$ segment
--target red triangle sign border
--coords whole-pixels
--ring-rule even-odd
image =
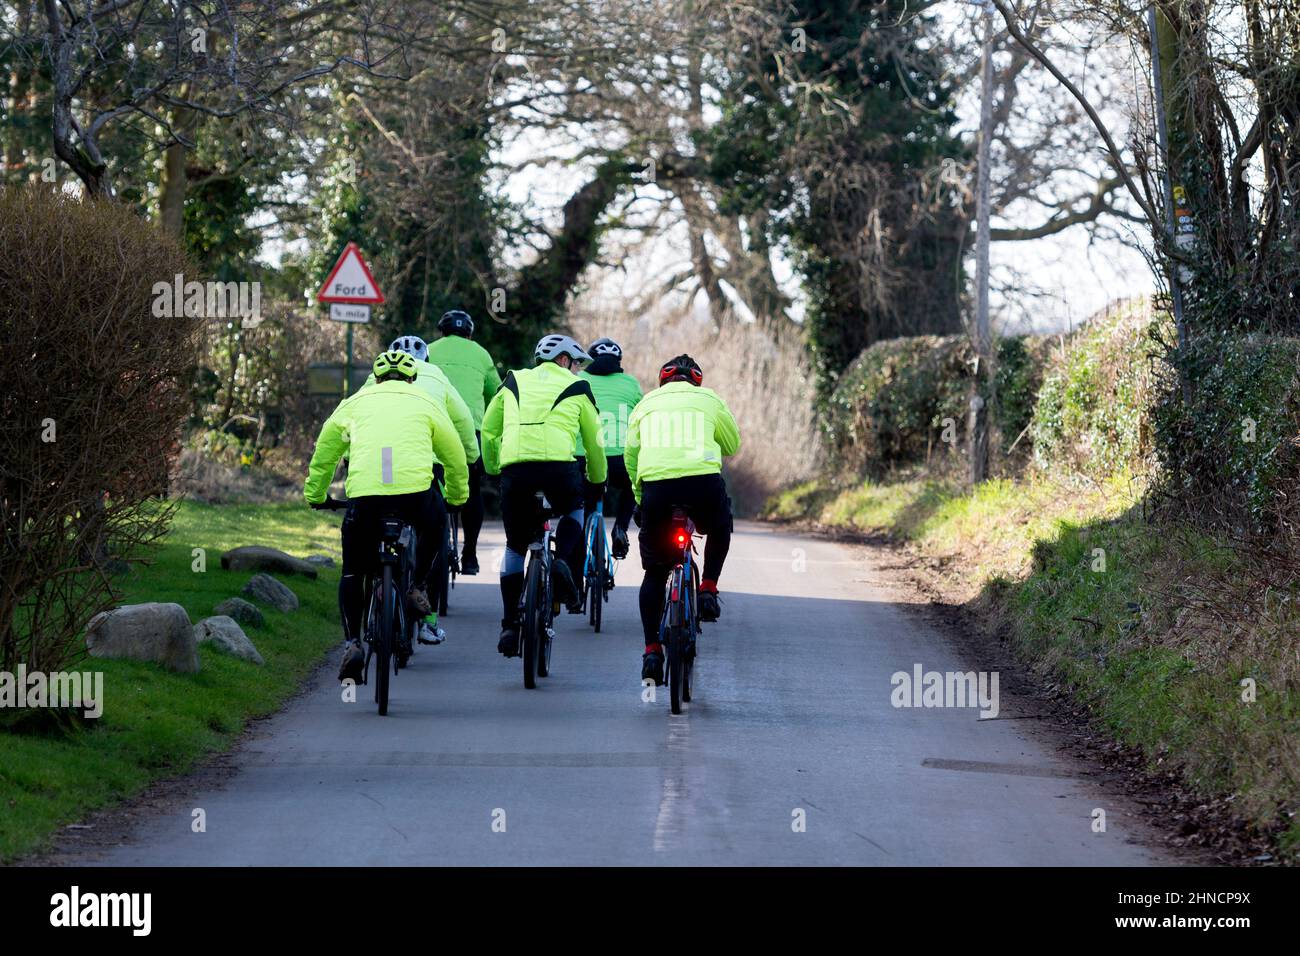
[[[317,295],[317,301],[323,303],[362,304],[383,304],[385,299],[356,243],[349,241],[328,275]],[[374,292],[374,296],[369,298],[349,297],[329,295],[327,291],[336,276],[350,256],[355,258]]]

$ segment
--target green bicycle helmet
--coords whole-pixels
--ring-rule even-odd
[[[376,380],[381,382],[396,378],[414,382],[417,376],[417,368],[415,360],[410,354],[397,350],[391,349],[380,354],[374,361],[373,370]]]

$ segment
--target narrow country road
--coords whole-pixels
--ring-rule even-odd
[[[578,617],[561,617],[551,676],[532,692],[522,687],[520,663],[495,654],[499,601],[490,559],[503,545],[499,525],[485,528],[485,576],[461,580],[453,593],[447,645],[422,649],[395,680],[391,717],[379,718],[364,687],[357,704],[343,704],[331,665],[305,694],[259,728],[232,758],[233,772],[136,827],[124,844],[62,857],[60,862],[183,865],[313,865],[762,864],[1135,865],[1170,862],[1133,841],[1115,801],[1025,730],[1004,698],[1002,719],[979,720],[976,709],[897,709],[890,704],[893,672],[968,670],[944,637],[921,622],[873,572],[873,551],[741,522],[723,580],[724,620],[704,628],[695,701],[681,717],[670,717],[665,688],[653,704],[641,701],[635,560],[623,564],[600,636]],[[1106,833],[1092,832],[1093,808],[1110,808]],[[192,808],[205,810],[206,833],[191,832]]]

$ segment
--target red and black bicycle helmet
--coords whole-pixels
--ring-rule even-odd
[[[659,382],[661,386],[671,381],[680,380],[688,381],[697,386],[702,385],[703,373],[698,363],[687,354],[682,354],[670,360],[662,366],[659,372]]]

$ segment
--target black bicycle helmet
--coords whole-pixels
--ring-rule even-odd
[[[688,381],[697,386],[702,385],[703,373],[698,363],[687,354],[682,354],[672,359],[663,365],[659,372],[659,382],[661,386],[675,380],[683,380]]]
[[[455,334],[468,338],[472,337],[474,330],[474,323],[469,314],[461,310],[449,310],[443,314],[438,323],[437,328],[443,335]]]

